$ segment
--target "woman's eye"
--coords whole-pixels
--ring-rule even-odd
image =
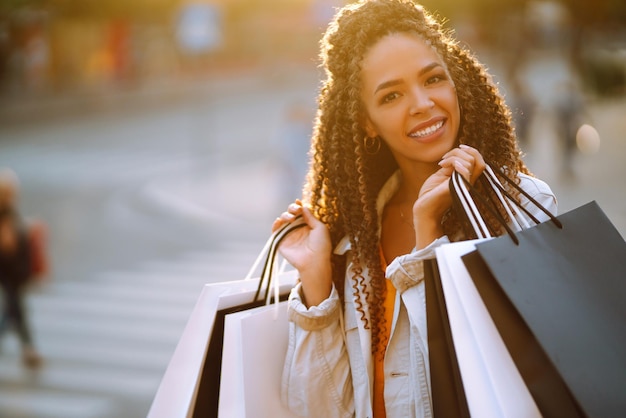
[[[400,96],[400,94],[396,92],[392,92],[385,95],[381,98],[381,104],[383,104],[388,103],[394,100]]]
[[[426,85],[429,85],[437,83],[446,79],[447,79],[445,75],[438,74],[430,77],[426,80]]]

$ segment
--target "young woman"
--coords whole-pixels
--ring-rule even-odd
[[[453,212],[448,180],[455,170],[472,184],[481,175],[487,160],[503,170],[553,213],[557,203],[548,185],[530,176],[519,154],[508,108],[482,65],[469,52],[460,47],[422,7],[406,0],[370,0],[348,5],[338,12],[323,38],[321,55],[327,76],[320,90],[318,112],[311,150],[312,160],[303,201],[295,201],[273,224],[274,231],[301,214],[308,225],[291,233],[281,245],[281,253],[299,272],[300,282],[289,297],[290,341],[283,378],[282,399],[294,412],[307,417],[432,417],[422,260],[434,257],[434,248],[444,242],[473,238],[459,214]]]

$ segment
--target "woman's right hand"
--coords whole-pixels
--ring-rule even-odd
[[[291,232],[284,238],[279,246],[279,253],[299,272],[305,304],[309,307],[317,305],[330,296],[332,285],[332,275],[331,260],[332,246],[329,232],[327,226],[316,218],[307,207],[303,206],[298,199],[288,206],[288,210],[282,213],[274,222],[272,226],[272,233],[293,220],[301,214],[307,225]]]

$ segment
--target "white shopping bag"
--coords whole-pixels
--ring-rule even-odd
[[[198,394],[208,344],[212,334],[217,311],[245,304],[253,300],[259,284],[259,279],[228,281],[205,285],[191,314],[159,386],[148,414],[149,418],[193,417],[197,396],[204,396],[207,394]],[[295,285],[297,277],[293,271],[281,273],[279,277],[279,289],[281,294],[286,294]]]
[[[542,417],[530,393],[513,361],[464,264],[461,257],[475,249],[475,244],[485,239],[446,244],[436,249],[437,262],[446,303],[451,332],[468,405],[471,416],[483,418],[496,417],[528,418]]]
[[[288,343],[287,301],[282,303],[268,305],[241,312],[226,315],[225,323],[219,407],[219,418],[290,418],[297,417],[283,406],[280,399],[281,376]]]
[[[219,401],[217,397],[221,390],[220,373],[223,354],[223,327],[226,313],[253,309],[251,305],[257,306],[267,304],[272,300],[285,299],[297,281],[297,270],[285,271],[286,263],[279,269],[277,259],[277,247],[281,240],[292,231],[306,225],[301,218],[297,218],[271,235],[245,279],[205,285],[192,312],[158,389],[148,414],[148,418],[184,418],[197,416],[208,417],[217,417]],[[259,266],[263,266],[261,273],[256,279],[252,278]],[[277,390],[275,396],[279,399],[281,391]],[[282,322],[287,326],[286,316]],[[282,371],[282,364],[276,369]]]

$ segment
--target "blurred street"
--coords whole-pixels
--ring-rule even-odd
[[[26,295],[35,343],[45,360],[41,370],[31,371],[22,366],[18,339],[10,333],[0,343],[0,418],[144,418],[203,284],[243,278],[268,237],[273,219],[299,194],[320,75],[314,59],[321,16],[313,23],[293,11],[278,19],[274,8],[258,6],[225,19],[226,46],[216,55],[206,54],[173,69],[179,51],[166,48],[169,31],[140,19],[127,27],[95,13],[87,24],[70,13],[54,28],[67,45],[79,44],[77,33],[86,33],[84,49],[57,46],[57,79],[43,90],[30,90],[11,78],[0,95],[0,167],[11,167],[21,180],[20,209],[24,216],[47,222],[53,274]],[[600,136],[599,148],[586,153],[576,149],[567,171],[553,103],[563,61],[554,48],[528,59],[522,87],[533,94],[537,105],[530,120],[528,141],[523,144],[527,164],[534,174],[549,183],[558,198],[561,213],[596,199],[621,234],[626,237],[626,98],[620,76],[615,84],[623,90],[599,95],[587,91],[584,123],[595,126]],[[509,54],[480,52],[509,98],[516,99],[508,80],[516,47],[502,48]],[[625,58],[613,68],[626,79]],[[52,15],[43,14],[41,26],[47,28]],[[134,56],[123,42],[136,42]],[[121,58],[118,67],[112,64],[112,57]],[[617,51],[611,57],[626,57]]]
[[[75,107],[81,118],[61,114],[39,102],[34,110],[52,115],[37,124],[6,122],[0,129],[0,165],[13,167],[22,182],[21,208],[24,215],[43,219],[49,224],[53,273],[48,282],[32,291],[27,299],[36,344],[46,360],[42,370],[30,373],[22,367],[18,339],[10,333],[3,341],[0,359],[0,417],[144,417],[185,324],[204,283],[243,278],[267,239],[273,219],[292,198],[279,194],[278,177],[297,180],[284,174],[278,150],[289,104],[313,103],[318,76],[313,69],[283,68],[279,74],[270,69],[198,83],[186,97],[155,105],[150,101],[116,103],[94,113]]]
[[[14,117],[0,128],[0,165],[14,167],[22,182],[22,213],[43,219],[49,224],[54,273],[47,283],[32,291],[28,299],[36,342],[46,360],[39,372],[28,372],[20,363],[18,339],[4,339],[0,361],[0,417],[74,418],[144,417],[203,283],[242,278],[266,240],[272,220],[288,199],[279,193],[281,172],[275,142],[285,121],[285,108],[295,102],[312,103],[318,81],[315,68],[297,66],[286,70],[267,69],[253,73],[231,74],[195,85],[186,99],[166,100],[156,107],[151,100],[110,105],[93,112],[77,108],[81,118],[58,114],[30,125]],[[534,119],[527,161],[534,173],[550,183],[559,199],[561,213],[595,198],[624,236],[626,232],[626,167],[623,163],[626,150],[623,134],[626,130],[626,102],[623,98],[593,102],[589,111],[602,139],[600,150],[592,155],[575,155],[575,179],[562,177],[559,167],[560,155],[549,112]]]

